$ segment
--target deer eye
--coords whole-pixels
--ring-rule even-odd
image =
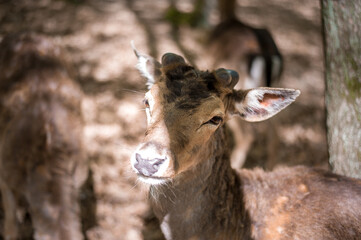
[[[220,124],[223,120],[223,118],[219,116],[214,116],[214,117],[210,119],[210,120],[205,123],[206,124],[210,124],[215,125],[215,126]]]
[[[143,103],[147,109],[148,107],[149,109],[150,105],[148,99],[144,99],[143,102]]]

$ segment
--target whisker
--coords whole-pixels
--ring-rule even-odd
[[[137,187],[140,181],[137,179],[134,185],[131,189],[132,190]]]
[[[139,94],[143,95],[146,93],[143,91],[139,91],[131,89],[120,88],[115,90],[119,91],[123,91]]]

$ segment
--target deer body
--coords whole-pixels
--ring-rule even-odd
[[[253,170],[233,170],[230,165],[230,139],[228,130],[223,123],[230,115],[235,114],[247,121],[259,121],[269,118],[287,106],[299,95],[299,91],[288,89],[259,88],[245,91],[233,89],[238,79],[237,73],[231,70],[219,69],[212,72],[199,71],[186,64],[183,58],[174,54],[165,54],[160,63],[134,50],[143,65],[137,67],[142,71],[148,69],[148,83],[150,88],[145,97],[145,105],[147,109],[148,127],[145,137],[131,159],[132,167],[141,180],[150,185],[150,199],[155,213],[161,223],[161,228],[167,240],[242,239],[266,240],[271,239],[360,239],[361,233],[361,181],[305,167],[281,168],[272,172],[265,172],[259,169]]]
[[[61,57],[59,50],[47,39],[31,33],[24,33],[6,36],[0,44],[0,96],[0,186],[5,215],[4,238],[8,240],[22,239],[19,227],[24,218],[18,212],[29,212],[31,219],[36,240],[74,240],[83,239],[79,217],[78,190],[87,177],[87,166],[83,150],[82,141],[83,122],[80,107],[82,96],[82,90],[70,78]]]
[[[205,166],[200,165],[192,171],[180,177],[176,181],[160,186],[151,186],[150,198],[154,212],[160,221],[162,230],[167,239],[260,239],[264,240],[293,239],[355,239],[361,239],[361,210],[360,206],[361,198],[361,181],[347,178],[323,171],[305,167],[285,168],[280,168],[272,172],[265,172],[261,169],[251,170],[234,170],[229,166],[229,155],[214,148],[215,153],[221,154],[205,161]],[[225,145],[216,147],[221,149]],[[218,140],[221,145],[223,141]]]

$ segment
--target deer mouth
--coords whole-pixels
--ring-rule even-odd
[[[139,180],[143,182],[144,183],[152,185],[160,185],[165,183],[171,180],[169,179],[171,178],[163,177],[158,177],[150,176],[146,176],[140,173],[137,174]]]

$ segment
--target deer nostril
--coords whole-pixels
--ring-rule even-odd
[[[155,160],[153,163],[154,166],[159,166],[166,160],[164,159],[160,159],[158,158],[153,160]]]
[[[161,165],[166,159],[167,158],[162,158],[146,159],[142,158],[142,157],[140,154],[136,153],[135,158],[134,168],[138,170],[139,173],[145,176],[151,176],[156,173],[159,169]]]
[[[166,159],[167,158],[161,159],[157,158],[157,160],[156,158],[153,164],[153,168],[157,170],[158,170],[160,166]]]

